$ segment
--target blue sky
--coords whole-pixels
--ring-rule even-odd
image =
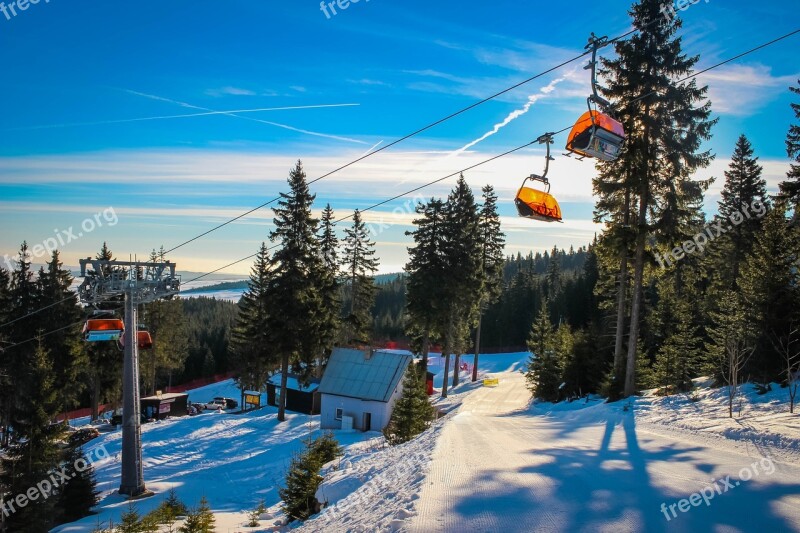
[[[310,180],[439,118],[580,53],[590,32],[615,36],[629,30],[628,3],[575,1],[567,8],[561,3],[388,0],[362,0],[327,18],[317,1],[204,0],[130,3],[77,0],[43,0],[6,18],[0,11],[0,104],[0,228],[0,256],[13,254],[23,238],[33,246],[60,235],[67,264],[94,253],[106,239],[118,257],[141,256],[162,245],[169,248],[278,195],[295,160],[303,159]],[[330,201],[339,217],[453,172],[572,123],[583,110],[589,85],[583,62],[576,62],[314,185],[319,210]],[[699,78],[710,87],[714,115],[720,119],[709,147],[718,155],[714,164],[697,177],[722,176],[737,136],[746,132],[761,159],[773,191],[788,167],[783,140],[791,118],[788,86],[800,78],[799,35]],[[514,218],[513,194],[524,176],[541,170],[543,155],[539,148],[528,149],[465,174],[475,190],[491,182],[500,194],[509,253],[586,245],[599,228],[591,223],[593,164],[562,158],[563,137],[558,138],[551,172],[553,192],[563,205],[565,224],[549,225]],[[685,51],[699,55],[702,68],[797,28],[796,7],[785,1],[709,0],[683,11]],[[181,270],[208,271],[255,252],[270,230],[271,210],[265,209],[170,254]],[[369,213],[384,272],[400,270],[405,261],[412,195]],[[446,194],[452,180],[421,191],[426,196]],[[473,145],[514,112],[528,108],[494,134]],[[714,209],[720,179],[707,197],[708,209]],[[251,266],[247,261],[228,271],[245,274]]]

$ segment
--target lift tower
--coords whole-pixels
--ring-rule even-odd
[[[139,262],[89,259],[80,260],[81,276],[85,279],[78,289],[81,302],[92,305],[116,296],[124,295],[125,301],[124,327],[127,334],[124,346],[122,446],[122,465],[120,494],[136,497],[146,492],[143,476],[141,434],[137,324],[137,305],[177,295],[180,289],[180,280],[176,273],[176,264],[169,262]]]

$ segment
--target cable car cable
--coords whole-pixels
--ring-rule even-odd
[[[472,166],[444,177],[429,182],[404,193],[370,206],[359,212],[365,212],[390,202],[459,174],[523,149],[537,142],[532,141],[516,148],[483,161]],[[675,83],[681,83],[710,71],[788,38],[800,32],[800,28],[782,36],[762,44],[682,79]],[[185,282],[190,283],[196,281],[257,256],[257,253],[240,259]],[[634,103],[655,94],[658,90],[654,90],[649,93],[638,97],[628,103]],[[553,137],[572,129],[572,124],[560,130],[550,133]],[[335,223],[352,218],[353,214],[337,219]],[[266,249],[271,250],[279,246],[276,244]]]

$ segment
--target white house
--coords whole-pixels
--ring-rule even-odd
[[[403,377],[413,359],[411,355],[406,355],[377,351],[338,348],[333,351],[318,390],[321,395],[321,429],[342,429],[343,420],[347,429],[348,423],[352,419],[352,428],[364,431],[381,431],[388,423],[395,403],[402,393]]]

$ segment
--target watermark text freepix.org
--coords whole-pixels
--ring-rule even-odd
[[[30,503],[40,499],[45,500],[52,496],[58,488],[64,485],[74,478],[94,465],[97,461],[110,458],[108,451],[101,445],[85,453],[85,457],[80,457],[71,465],[67,464],[61,465],[59,469],[48,472],[48,478],[42,480],[22,493],[6,498],[9,494],[0,495],[0,518],[7,518]]]
[[[686,11],[690,7],[701,2],[701,0],[675,0],[673,5],[666,5],[662,7],[661,12],[668,21],[671,21],[678,16],[678,11]],[[704,0],[706,4],[711,0]]]
[[[342,11],[347,10],[351,4],[357,4],[362,0],[342,0],[326,1],[324,0],[320,2],[320,9],[329,21],[333,16],[338,15],[337,8]],[[364,0],[365,2],[369,2],[371,0]]]
[[[743,204],[741,211],[733,212],[727,220],[731,223],[725,226],[726,219],[718,217],[714,219],[714,223],[706,225],[703,231],[695,235],[692,240],[688,240],[666,253],[665,257],[656,251],[655,258],[662,269],[672,266],[673,262],[679,261],[696,252],[703,253],[707,245],[745,221],[754,217],[761,218],[767,213],[767,207],[761,200],[755,199],[750,206]]]
[[[4,2],[0,2],[0,10],[7,20],[11,20],[12,18],[17,16],[19,12],[27,11],[30,6],[38,4],[42,0],[14,0],[8,3]],[[45,3],[49,3],[51,0],[44,0]]]
[[[78,229],[71,225],[67,230],[54,229],[55,236],[44,239],[42,243],[36,244],[29,248],[28,258],[33,259],[37,259],[51,256],[52,252],[64,246],[105,225],[112,227],[118,223],[119,219],[113,207],[109,207],[95,214],[91,217],[84,220]],[[3,261],[7,270],[14,270],[18,261],[7,254],[3,256]]]
[[[743,483],[763,474],[771,475],[777,470],[771,457],[767,456],[740,470],[737,479],[732,480],[730,475],[723,479],[715,480],[698,492],[693,493],[688,497],[671,504],[663,503],[660,508],[665,518],[668,522],[678,517],[678,512],[685,513],[695,507],[699,507],[703,504],[710,508],[713,499],[726,493],[738,487]]]

